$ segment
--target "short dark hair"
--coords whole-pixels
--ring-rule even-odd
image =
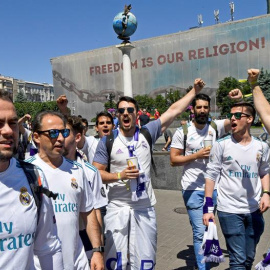
[[[108,112],[101,112],[97,114],[96,119],[96,124],[94,125],[98,126],[98,122],[100,117],[104,116],[110,118],[110,119],[112,123],[113,124],[114,124],[112,115]]]
[[[85,118],[81,118],[82,123],[85,123],[87,128],[88,128],[88,120]]]
[[[84,126],[82,123],[82,119],[80,117],[76,116],[68,116],[67,119],[67,125],[68,123],[76,134],[78,133],[82,134],[85,127]]]
[[[196,101],[198,100],[201,100],[208,101],[209,105],[210,108],[210,105],[211,99],[208,95],[201,93],[199,94],[197,94],[193,100],[192,103],[193,109],[196,105]]]
[[[0,91],[0,99],[6,101],[12,102],[13,103],[11,96],[7,91],[1,90]]]
[[[231,108],[236,107],[245,107],[247,111],[253,118],[253,122],[254,122],[256,114],[256,111],[254,107],[251,103],[245,102],[238,102],[233,104],[232,103]]]
[[[135,107],[137,113],[139,111],[139,107],[137,101],[131,97],[127,96],[123,96],[121,97],[120,97],[118,102],[117,103],[117,110],[119,106],[119,104],[120,102],[125,101],[131,103],[132,103],[136,106]]]
[[[41,128],[41,123],[43,118],[48,115],[55,116],[59,117],[63,122],[65,127],[67,121],[63,114],[57,111],[41,111],[43,112],[39,112],[35,117],[32,123],[32,126],[33,132],[36,132],[40,130]]]

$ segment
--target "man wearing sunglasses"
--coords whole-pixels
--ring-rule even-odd
[[[214,144],[210,154],[210,158],[205,175],[206,180],[205,189],[205,200],[203,222],[207,227],[210,219],[214,220],[212,196],[216,180],[218,182],[217,189],[218,193],[217,204],[217,212],[221,228],[225,239],[230,261],[230,269],[251,269],[254,259],[257,245],[264,229],[264,220],[262,214],[269,208],[269,148],[267,144],[251,136],[250,132],[250,128],[255,116],[255,109],[251,104],[242,102],[234,104],[231,108],[231,112],[227,115],[231,123],[231,130],[232,134],[218,141]]]
[[[150,173],[151,159],[150,147],[147,140],[136,125],[136,121],[138,113],[138,104],[132,97],[121,97],[117,104],[117,108],[119,115],[119,130],[113,131],[114,139],[110,155],[109,155],[106,143],[106,137],[102,138],[98,145],[94,159],[93,165],[99,169],[102,177],[103,183],[109,184],[109,191],[108,195],[109,203],[107,207],[107,213],[105,217],[105,232],[106,236],[105,255],[106,268],[111,269],[115,269],[120,265],[125,269],[154,269],[156,261],[157,230],[156,225],[156,218],[154,206],[156,201],[152,186]],[[173,121],[174,119],[184,111],[195,96],[205,85],[202,79],[196,79],[192,90],[188,93],[180,100],[171,105],[169,109],[158,119],[147,124],[142,128],[146,128],[154,144],[157,139]],[[127,159],[135,157],[137,157],[138,163],[138,168],[134,168],[132,164],[127,165]],[[105,171],[110,166],[110,172]]]
[[[1,252],[0,259],[0,269],[33,269],[34,265],[33,260],[33,255],[36,254],[39,258],[42,269],[63,269],[61,245],[57,235],[57,229],[54,220],[53,206],[51,200],[46,196],[42,196],[41,204],[39,215],[33,194],[26,176],[19,162],[13,156],[17,151],[19,136],[19,130],[18,119],[15,108],[8,94],[0,91],[0,181],[1,185],[0,194],[1,201],[0,210],[1,214],[0,231]],[[47,187],[47,183],[41,170],[38,170],[43,187]]]
[[[33,132],[34,140],[40,152],[26,161],[36,165],[44,171],[50,189],[59,195],[54,203],[54,211],[56,219],[59,237],[62,244],[64,267],[66,269],[89,269],[88,261],[79,234],[79,216],[81,216],[86,226],[88,234],[92,243],[95,248],[101,248],[101,238],[99,225],[97,221],[96,214],[93,210],[93,195],[89,184],[84,174],[82,166],[78,163],[67,159],[63,157],[65,139],[70,135],[70,129],[66,129],[66,120],[61,113],[52,111],[38,113],[33,122]],[[102,250],[95,252],[91,261],[91,269],[104,269]]]
[[[204,140],[209,140],[212,144],[216,141],[217,137],[225,135],[230,129],[230,120],[223,120],[215,121],[216,130],[212,125],[214,123],[209,122],[210,104],[211,99],[207,94],[200,93],[192,100],[192,107],[191,111],[194,115],[194,120],[178,128],[175,133],[172,140],[170,153],[171,163],[174,166],[183,166],[183,173],[181,176],[182,194],[189,217],[193,233],[193,241],[194,251],[198,268],[200,270],[210,269],[210,263],[201,263],[203,256],[199,252],[203,239],[205,227],[202,221],[204,198],[204,187],[205,181],[203,173],[205,172],[209,157],[210,151],[210,147],[205,147]],[[213,197],[214,205],[216,202],[217,193],[215,189]]]

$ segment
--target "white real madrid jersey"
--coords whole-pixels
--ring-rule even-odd
[[[37,208],[28,181],[20,164],[15,158],[10,159],[10,165],[6,171],[0,173],[0,224],[0,269],[31,269],[33,266],[33,253],[40,257],[59,251],[61,247],[57,235],[54,220],[54,215],[50,199],[44,195],[42,199],[42,205],[40,210],[39,222],[37,226]],[[48,187],[41,171],[40,172],[41,179],[43,187]]]
[[[38,154],[26,161],[36,165],[42,169],[49,185],[49,189],[55,193],[59,193],[57,199],[53,202],[53,206],[57,224],[58,234],[62,244],[62,248],[64,267],[66,269],[88,269],[88,263],[79,234],[79,216],[80,212],[87,212],[93,209],[93,195],[90,186],[83,173],[82,167],[79,163],[67,159],[63,157],[63,162],[60,167],[55,169],[50,166],[41,159]]]
[[[205,172],[208,159],[197,159],[184,165],[182,174],[181,183],[183,190],[204,190],[205,179],[203,173]],[[197,152],[204,147],[204,138],[211,138],[214,143],[216,140],[216,132],[212,126],[208,124],[201,130],[196,128],[194,124],[191,121],[188,125],[188,131],[186,143],[186,156],[193,154]],[[171,148],[184,149],[184,135],[183,128],[181,127],[176,130],[172,140]],[[218,135],[221,136],[225,135],[224,120],[219,120],[215,122],[217,126]]]
[[[228,136],[217,141],[211,150],[210,157],[210,161],[207,166],[205,177],[218,182],[217,189],[218,193],[217,206],[217,210],[225,212],[239,214],[251,213],[257,211],[261,193],[261,182],[260,178],[269,173],[269,148],[266,143],[260,141],[253,137],[251,142],[247,145],[241,145],[234,140],[232,136]]]

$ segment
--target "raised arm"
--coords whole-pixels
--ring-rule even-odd
[[[259,69],[249,69],[248,72],[248,80],[251,86],[253,93],[253,97],[255,108],[257,111],[264,125],[268,132],[269,134],[270,132],[270,106],[263,93],[257,82],[257,81],[259,74]]]
[[[188,106],[196,95],[197,94],[202,90],[205,85],[205,84],[202,79],[198,78],[194,80],[194,85],[191,91],[187,93],[184,97],[179,100],[171,105],[166,112],[162,114],[160,118],[161,124],[161,131],[162,133],[168,128],[175,118],[179,115],[184,111],[185,111]]]

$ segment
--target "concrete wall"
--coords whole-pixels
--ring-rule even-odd
[[[157,169],[157,175],[156,177],[152,168],[151,171],[151,176],[152,184],[154,189],[178,190],[181,190],[180,178],[182,174],[182,166],[174,167],[173,168],[170,164],[170,153],[168,152],[156,151],[153,155],[154,161],[156,165]]]

